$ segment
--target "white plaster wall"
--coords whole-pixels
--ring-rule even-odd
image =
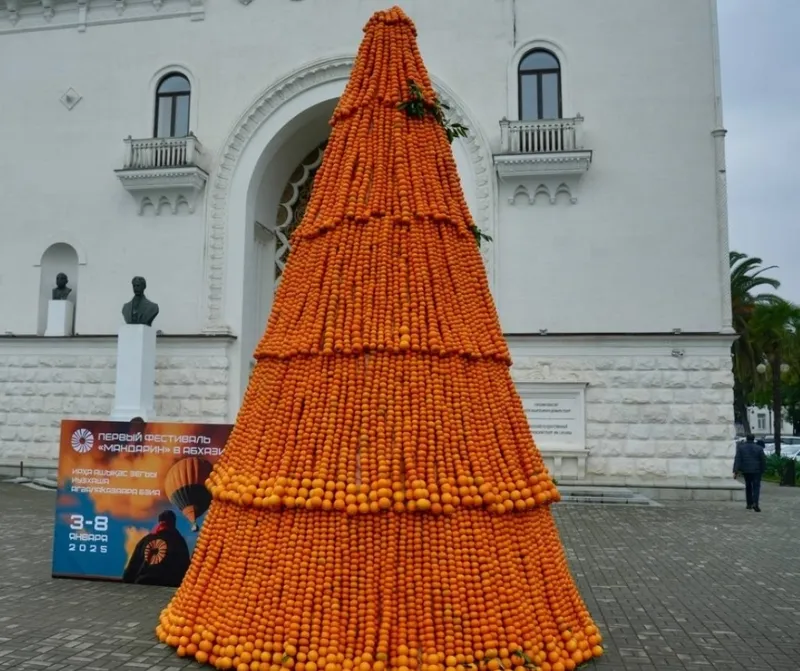
[[[556,338],[548,337],[510,338],[513,360],[512,375],[516,381],[586,383],[586,445],[588,451],[585,482],[639,485],[653,483],[677,486],[704,481],[724,483],[731,479],[733,452],[731,447],[734,434],[730,342],[725,339],[648,339]]]
[[[708,0],[616,0],[612,2],[481,0],[405,0],[404,7],[417,23],[421,48],[430,70],[463,100],[496,150],[499,146],[499,118],[508,115],[508,59],[527,40],[544,37],[557,43],[567,56],[564,114],[584,114],[586,145],[596,152],[576,205],[511,207],[501,199],[496,203],[498,303],[507,332],[566,331],[712,331],[720,329],[719,253],[714,207],[712,35]],[[183,11],[180,18],[123,22],[130,18],[159,16],[150,3],[131,2],[120,17],[111,3],[90,2],[86,30],[51,28],[77,19],[77,6],[60,2],[49,25],[34,6],[15,24],[0,10],[0,60],[10,65],[0,70],[4,122],[0,127],[0,180],[4,185],[4,214],[0,226],[7,243],[0,250],[0,332],[34,333],[37,325],[38,261],[47,245],[64,239],[88,259],[81,267],[76,330],[80,334],[113,333],[121,320],[119,307],[130,298],[130,278],[138,273],[148,277],[148,295],[162,306],[157,326],[168,333],[197,333],[203,326],[204,207],[193,215],[137,217],[134,202],[112,173],[122,162],[124,136],[147,137],[152,132],[152,77],[171,63],[187,67],[195,82],[195,114],[190,125],[212,157],[212,175],[226,136],[254,98],[273,82],[311,60],[356,52],[369,13],[386,6],[383,0],[342,1],[333,12],[328,0],[209,4],[204,20],[189,20],[186,0],[166,0],[161,12]],[[84,98],[69,112],[58,99],[71,86]],[[100,20],[124,21],[110,25],[91,25]]]
[[[49,341],[0,341],[0,466],[20,462],[48,462],[57,460],[60,424],[63,418],[107,419],[112,409],[115,389],[116,349],[112,338]],[[159,338],[158,346],[156,380],[156,420],[217,423],[228,421],[228,343],[223,339],[204,341]]]
[[[698,0],[644,0],[579,3],[543,0],[533,3],[517,2],[517,33],[521,43],[531,38],[548,38],[564,51],[566,63],[563,79],[564,117],[583,115],[583,147],[593,150],[593,162],[578,191],[579,203],[571,206],[564,196],[553,207],[540,195],[533,207],[518,199],[515,207],[506,203],[512,183],[501,189],[498,292],[503,327],[507,333],[566,332],[670,332],[677,327],[686,332],[718,331],[722,328],[723,300],[719,272],[720,249],[716,207],[714,145],[711,133],[715,126],[713,48],[709,2]],[[508,109],[509,118],[517,118],[516,109]]]

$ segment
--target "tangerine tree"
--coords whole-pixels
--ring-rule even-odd
[[[370,18],[349,82],[331,119],[332,131],[305,216],[292,238],[293,244],[240,413],[225,450],[206,483],[214,497],[184,581],[161,616],[156,634],[183,655],[236,671],[386,671],[568,670],[602,653],[601,638],[573,582],[549,505],[560,497],[535,446],[509,371],[510,360],[479,253],[480,236],[466,205],[449,142],[467,130],[448,123],[418,51],[414,24],[398,7]]]

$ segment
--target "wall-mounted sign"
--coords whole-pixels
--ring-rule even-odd
[[[585,384],[565,383],[541,383],[520,382],[516,384],[536,444],[541,450],[558,449],[586,449],[585,409]]]

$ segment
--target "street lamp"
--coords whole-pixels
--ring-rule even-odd
[[[767,367],[763,362],[757,365],[756,369],[758,373],[763,375],[767,371]],[[783,362],[780,366],[780,371],[784,374],[789,372],[790,366]]]

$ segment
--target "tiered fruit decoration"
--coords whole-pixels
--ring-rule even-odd
[[[349,83],[332,118],[333,129],[307,212],[292,241],[293,245],[240,414],[225,451],[207,482],[214,499],[184,582],[160,617],[158,638],[198,661],[237,671],[445,671],[533,669],[564,671],[601,654],[600,637],[572,580],[548,505],[560,498],[533,443],[509,370],[510,360],[488,286],[476,238],[448,141],[466,129],[448,125],[417,49],[414,24],[395,7],[371,17]]]

